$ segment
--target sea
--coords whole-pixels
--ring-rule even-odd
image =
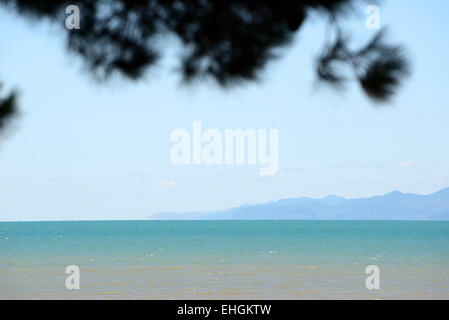
[[[0,299],[260,299],[339,299],[449,299],[449,222],[401,221],[283,221],[75,221],[53,222],[0,222]],[[74,284],[74,276],[79,280],[79,290]]]

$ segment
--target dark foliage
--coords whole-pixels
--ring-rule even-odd
[[[400,46],[387,44],[385,40],[385,31],[381,31],[365,46],[358,50],[352,50],[348,48],[349,41],[339,32],[333,44],[326,48],[321,56],[319,57],[317,71],[319,79],[336,87],[341,87],[347,79],[340,72],[342,65],[348,65],[353,69],[357,79],[367,95],[375,101],[384,102],[389,100],[394,94],[399,86],[401,80],[409,74],[409,66],[404,51]]]
[[[309,0],[283,1],[261,0],[254,1],[232,0],[227,1],[205,0],[168,1],[162,0],[81,0],[77,1],[37,0],[0,0],[0,4],[23,15],[35,19],[46,18],[61,25],[67,35],[68,50],[81,56],[90,71],[99,79],[106,79],[117,73],[134,80],[140,79],[150,67],[154,65],[161,56],[161,41],[167,36],[175,36],[183,43],[179,69],[185,83],[197,79],[211,79],[225,87],[245,81],[256,80],[267,63],[276,56],[276,50],[290,44],[293,37],[314,10],[328,17],[335,30],[339,30],[338,21],[340,16],[348,11],[356,0]],[[348,79],[339,71],[339,65],[344,64],[354,69],[356,77],[369,97],[377,101],[386,101],[394,94],[402,79],[407,73],[407,64],[400,47],[386,45],[383,32],[379,34],[363,49],[350,51],[349,42],[339,31],[335,42],[327,46],[318,61],[317,72],[319,79],[337,86],[341,85]],[[75,3],[81,11],[81,27],[78,31],[64,29],[65,7]]]
[[[16,99],[17,93],[14,91],[5,97],[0,97],[0,134],[5,130],[6,126],[6,125],[17,113]],[[1,88],[1,83],[0,85],[0,90]]]

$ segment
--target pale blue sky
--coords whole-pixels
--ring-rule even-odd
[[[389,26],[391,39],[406,44],[413,66],[413,74],[390,106],[375,107],[354,84],[341,94],[326,88],[314,91],[313,61],[324,43],[321,18],[309,21],[292,47],[287,48],[281,58],[269,65],[262,82],[225,92],[212,85],[201,84],[193,88],[181,87],[170,56],[148,74],[147,79],[136,84],[118,79],[106,85],[97,85],[82,68],[78,60],[66,52],[60,29],[41,23],[31,23],[0,8],[0,79],[8,88],[17,87],[21,90],[20,105],[23,113],[10,137],[0,141],[0,221],[17,220],[141,219],[160,211],[204,211],[228,208],[246,203],[259,203],[283,198],[304,196],[317,197],[335,194],[347,197],[359,197],[385,193],[396,189],[404,192],[429,193],[449,186],[449,107],[448,90],[449,58],[448,23],[449,1],[434,0],[425,6],[422,1],[386,1],[381,8],[381,23]],[[173,166],[169,159],[169,133],[178,127],[191,130],[192,120],[201,120],[204,128],[279,128],[279,173],[274,176],[258,176],[258,167],[224,166]],[[367,39],[373,32],[364,27],[365,16],[362,9],[359,18],[354,17],[351,28],[355,36]]]

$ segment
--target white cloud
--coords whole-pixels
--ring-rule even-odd
[[[413,165],[413,162],[411,160],[408,160],[400,162],[400,165],[404,167],[408,167]]]
[[[162,182],[158,182],[154,183],[154,186],[157,187],[178,187],[181,185],[177,183],[172,181],[160,181]]]

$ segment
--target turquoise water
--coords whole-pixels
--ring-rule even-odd
[[[0,286],[4,298],[60,298],[55,293],[67,295],[64,290],[65,266],[74,264],[80,267],[84,277],[83,290],[79,290],[78,298],[101,298],[101,289],[93,284],[100,283],[109,288],[105,297],[133,298],[229,298],[229,292],[234,292],[237,298],[310,298],[366,298],[364,267],[378,264],[387,285],[407,281],[388,291],[382,290],[381,298],[397,297],[401,292],[409,298],[420,297],[449,298],[447,287],[449,279],[449,222],[347,221],[93,221],[89,222],[20,222],[0,223]],[[148,290],[150,285],[158,287],[161,291]],[[198,295],[201,290],[211,295]],[[346,292],[344,297],[339,297],[338,292]],[[306,288],[311,293],[304,297]],[[167,285],[171,281],[177,285]],[[38,281],[34,276],[39,273]]]

